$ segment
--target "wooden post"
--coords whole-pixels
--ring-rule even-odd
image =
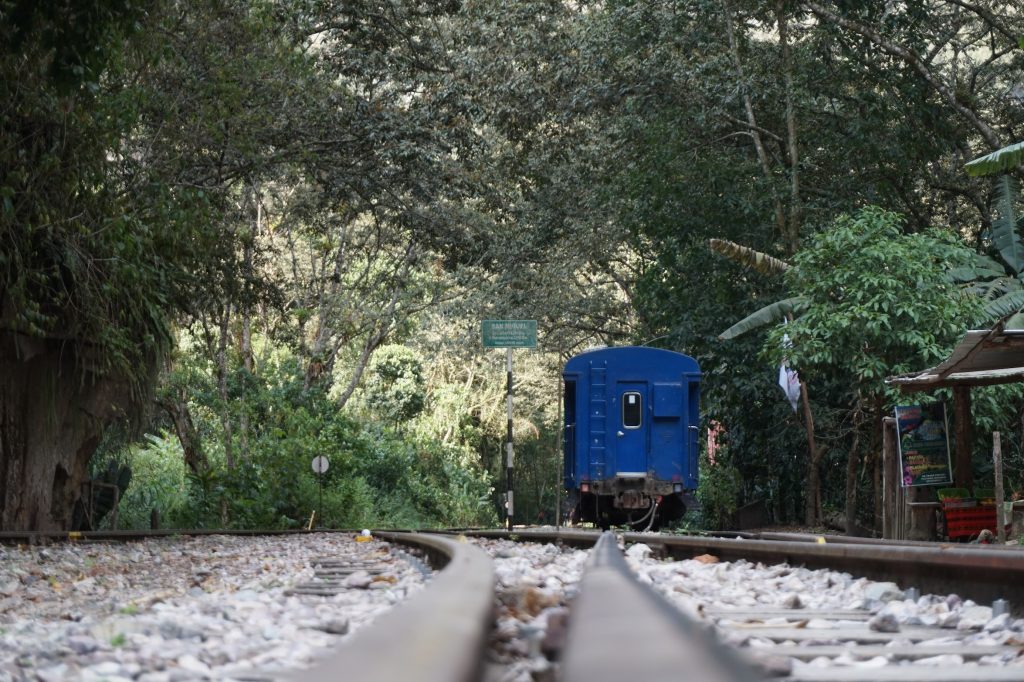
[[[939,504],[934,501],[935,492],[933,488],[926,486],[907,487],[907,502],[910,510],[908,527],[905,532],[903,539],[925,541],[932,541],[936,539],[936,510]]]
[[[954,486],[969,489],[973,488],[973,473],[971,463],[971,446],[972,436],[970,387],[966,386],[953,386],[955,422],[955,437],[956,459],[954,469]]]
[[[1006,539],[1005,534],[1004,501],[1004,495],[1000,432],[996,431],[993,434],[993,453],[995,488],[995,495],[997,535],[999,543],[1004,544]]]
[[[892,417],[883,417],[882,437],[882,538],[887,539],[897,539],[896,530],[900,520],[899,493],[902,482],[896,439],[898,438],[896,420]]]

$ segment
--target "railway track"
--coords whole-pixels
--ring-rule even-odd
[[[392,543],[387,561],[402,559],[424,574],[436,569],[426,587],[354,634],[307,670],[288,675],[254,671],[246,680],[298,679],[328,682],[339,679],[452,681],[555,680],[598,682],[627,679],[667,679],[734,680],[773,679],[830,682],[867,680],[913,682],[995,682],[1024,679],[1024,620],[1013,621],[1024,604],[1024,553],[995,548],[850,542],[838,537],[679,537],[651,534],[526,530],[522,531],[465,531],[439,535],[411,532],[374,532],[375,537]],[[678,586],[694,585],[705,569],[725,575],[730,561],[762,572],[764,566],[784,565],[768,572],[777,585],[795,578],[796,567],[824,568],[898,583],[888,595],[854,607],[816,607],[811,600],[724,602],[710,589],[699,595]],[[545,597],[545,604],[569,605],[568,629],[561,644],[539,647],[536,623],[545,620],[539,606],[528,614],[535,621],[518,626],[501,611],[527,611],[515,599],[537,593],[537,584],[519,591],[509,567],[539,543],[556,551],[590,552],[582,577],[562,575],[552,581],[562,591]],[[331,599],[386,577],[390,568],[378,557],[353,555],[317,557],[315,575],[292,585],[285,594],[308,600]],[[555,658],[558,666],[520,666],[515,674],[494,663],[495,632],[520,630],[531,643],[518,647],[522,656]],[[957,606],[957,618],[907,619],[900,608],[911,608],[917,595],[954,593],[977,604],[966,609]],[[990,606],[995,598],[1017,613],[995,618]],[[111,534],[85,534],[80,541],[111,540]],[[40,546],[53,538],[18,538]],[[620,540],[629,548],[628,561],[616,544]],[[925,597],[921,603],[938,604],[941,599]]]
[[[900,626],[893,607],[812,609],[797,603],[784,606],[758,605],[745,607],[701,606],[701,619],[688,618],[657,590],[636,579],[619,550],[614,535],[575,531],[470,532],[476,537],[551,542],[580,547],[596,545],[572,600],[567,641],[561,653],[558,680],[596,682],[627,679],[675,679],[684,671],[689,679],[712,680],[773,679],[830,682],[878,681],[925,682],[999,682],[1024,679],[1024,632],[1002,638],[1002,643],[985,643],[985,626],[992,622],[991,607],[979,604],[964,612],[981,619],[973,624],[964,619],[950,627],[951,621]],[[989,595],[1003,586],[1007,595],[1014,596],[1024,577],[1024,555],[996,550],[948,547],[864,546],[859,544],[788,539],[784,541],[713,538],[680,538],[626,533],[625,542],[652,547],[662,556],[696,556],[770,563],[805,564],[843,570],[864,570],[886,578],[911,576],[919,586],[948,585],[973,565],[970,581],[959,583],[959,594]],[[460,649],[467,658],[460,667],[468,676],[448,679],[479,680],[479,637],[474,637],[473,646]],[[377,678],[370,667],[361,679],[396,679],[399,674],[417,679],[429,664],[422,659],[405,671],[391,669]],[[356,641],[338,656],[366,655],[368,648]],[[461,576],[450,581],[461,594],[471,581]],[[433,635],[449,642],[460,635],[444,636],[431,627]],[[336,658],[331,668],[349,667]],[[440,656],[446,661],[456,655],[449,651]],[[912,570],[904,565],[909,559],[918,565]]]

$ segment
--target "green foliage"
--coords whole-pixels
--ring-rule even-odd
[[[964,165],[967,174],[973,176],[981,176],[1007,172],[1018,166],[1024,164],[1024,141],[1021,141],[980,157],[976,158]]]
[[[143,444],[129,446],[125,451],[125,459],[133,469],[133,482],[122,495],[119,510],[119,525],[124,528],[149,528],[151,510],[158,509],[161,515],[161,524],[170,527],[183,527],[182,520],[189,506],[189,489],[186,483],[185,466],[180,445],[173,435],[164,432],[158,435],[148,434]]]
[[[563,357],[593,342],[653,342],[696,355],[705,371],[704,411],[726,427],[741,497],[766,495],[787,508],[800,480],[798,428],[774,385],[781,330],[769,340],[768,364],[755,363],[756,338],[717,343],[723,320],[743,319],[727,336],[796,312],[790,356],[815,374],[816,413],[824,431],[839,434],[852,387],[876,393],[883,374],[932,360],[976,314],[950,282],[967,282],[993,316],[1021,308],[1019,220],[1005,191],[990,234],[973,234],[987,218],[985,189],[961,176],[959,155],[1018,123],[1004,91],[1020,71],[1020,53],[1006,37],[1020,35],[1024,16],[996,8],[993,16],[940,4],[926,13],[918,3],[833,3],[822,9],[791,3],[662,0],[575,4],[542,0],[442,2],[158,3],[0,1],[0,89],[8,114],[0,125],[0,302],[0,329],[57,342],[81,368],[129,375],[137,389],[148,388],[173,324],[191,326],[197,337],[163,387],[190,407],[211,465],[186,480],[188,523],[295,526],[305,523],[318,489],[308,463],[318,453],[332,458],[324,489],[325,521],[336,524],[488,518],[476,505],[500,467],[501,398],[469,355],[466,329],[485,313],[538,319],[551,361],[530,366],[538,389],[517,399],[529,505],[548,506],[555,418],[549,383]],[[792,276],[788,299],[779,280],[707,256],[706,243],[746,244],[770,272],[817,227],[868,202],[903,212],[920,238],[839,234],[834,248],[814,241],[811,251],[832,253]],[[968,261],[934,245],[930,224],[952,225],[1005,261]],[[361,397],[384,426],[358,424],[338,413],[376,351]],[[272,357],[254,359],[236,342],[258,325],[266,332]],[[1019,162],[1018,144],[969,165],[972,174]],[[461,349],[436,345],[427,317],[440,309]],[[963,45],[948,58],[927,60],[927,79],[906,58],[951,44]],[[790,23],[792,56],[781,55],[778,11]],[[323,391],[335,376],[347,382],[334,403]],[[887,248],[910,258],[906,267],[877,253]]]
[[[1024,268],[1024,243],[1021,239],[1019,232],[1021,220],[1016,211],[1016,205],[1018,201],[1018,192],[1013,178],[1008,175],[1003,175],[997,179],[994,206],[996,215],[993,221],[992,234],[993,245],[998,251],[1003,261],[1014,275],[1020,275]]]
[[[140,4],[124,2],[48,3],[4,2],[0,30],[0,92],[9,112],[0,121],[0,167],[5,168],[0,185],[0,240],[6,245],[0,258],[0,324],[6,331],[42,338],[58,338],[86,369],[128,377],[137,391],[147,390],[154,358],[169,347],[168,312],[186,299],[182,291],[210,239],[201,193],[163,181],[134,152],[131,135],[138,125],[138,93],[124,84],[142,42],[136,22],[146,16]]]
[[[425,387],[422,373],[421,360],[414,351],[404,346],[393,345],[380,348],[374,356],[365,388],[368,405],[386,422],[397,424],[408,421],[422,411],[425,403]]]
[[[800,295],[772,303],[750,314],[721,333],[719,337],[722,341],[733,339],[749,331],[771,324],[777,324],[803,312],[807,303],[806,299]]]
[[[728,447],[718,448],[713,463],[709,461],[706,453],[702,453],[700,465],[700,479],[697,494],[701,507],[701,526],[710,530],[720,530],[733,527],[742,489],[742,474],[733,463]]]
[[[966,294],[946,274],[950,269],[965,266],[971,259],[971,253],[947,234],[936,231],[905,235],[900,229],[901,221],[897,214],[870,206],[853,215],[838,218],[831,229],[815,236],[793,259],[793,268],[785,274],[789,290],[807,300],[804,312],[790,324],[773,329],[763,350],[767,359],[776,364],[786,359],[809,377],[828,375],[848,384],[850,392],[864,396],[896,395],[883,384],[888,376],[929,366],[941,360],[964,330],[977,321],[981,312],[977,299]],[[782,340],[788,335],[791,346]]]
[[[490,525],[494,522],[488,477],[459,446],[446,445],[428,437],[400,436],[391,429],[361,424],[337,409],[336,403],[320,390],[303,390],[303,371],[286,352],[264,365],[260,374],[232,373],[228,406],[220,404],[217,391],[196,390],[192,410],[198,433],[217,436],[221,411],[228,408],[234,420],[247,413],[250,423],[244,450],[239,432],[233,443],[239,462],[227,468],[222,444],[210,438],[205,444],[212,463],[208,469],[186,474],[179,445],[171,439],[150,437],[147,447],[132,451],[132,460],[144,470],[121,506],[126,526],[147,527],[150,507],[159,508],[167,526],[186,527],[293,528],[306,526],[313,511],[320,507],[320,482],[310,466],[314,456],[326,456],[331,464],[323,479],[322,512],[316,524],[329,527]],[[200,390],[210,378],[199,357],[185,354],[178,371]]]
[[[984,302],[984,309],[988,322],[1006,318],[1007,328],[1019,328],[1024,322],[1021,312],[1024,307],[1024,245],[1019,232],[1024,225],[1024,216],[1020,215],[1017,209],[1019,198],[1015,180],[1009,175],[1001,175],[995,182],[992,226],[989,235],[991,246],[998,254],[1001,263],[985,256],[978,256],[973,266],[956,272],[957,279],[966,282],[970,291]]]

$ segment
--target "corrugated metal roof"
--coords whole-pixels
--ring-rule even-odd
[[[948,358],[938,365],[922,371],[904,374],[887,379],[887,383],[898,386],[904,391],[909,392],[955,386],[993,385],[1024,380],[1024,329],[1004,330],[1000,324],[990,330],[970,330],[953,350]]]

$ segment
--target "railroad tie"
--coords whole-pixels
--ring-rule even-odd
[[[389,571],[391,566],[379,562],[360,559],[349,559],[342,557],[321,557],[313,560],[314,578],[311,582],[299,583],[285,591],[286,596],[298,595],[331,597],[350,589],[365,589],[372,581],[350,581],[351,577],[363,572],[368,576],[379,576]]]

